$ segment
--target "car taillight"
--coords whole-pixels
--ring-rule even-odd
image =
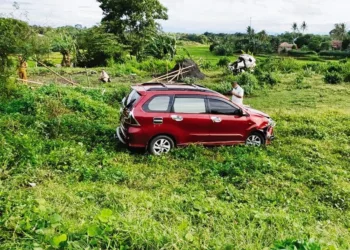
[[[140,125],[136,119],[134,115],[133,110],[132,111],[128,111],[127,116],[126,122],[131,125],[136,126],[140,126]]]

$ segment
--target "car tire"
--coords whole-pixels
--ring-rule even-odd
[[[148,146],[148,151],[153,155],[160,155],[164,154],[169,153],[172,148],[174,148],[175,144],[173,140],[169,136],[161,135],[160,136],[156,136],[156,137],[152,139]]]
[[[248,146],[253,146],[260,147],[264,145],[265,145],[265,139],[261,133],[257,132],[252,132],[254,133],[250,134],[246,140],[246,143],[244,143]]]

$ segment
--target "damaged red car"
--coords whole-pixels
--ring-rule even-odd
[[[248,107],[235,104],[226,97],[216,92],[202,86],[193,84],[177,84],[148,83],[140,85],[133,86],[130,94],[123,99],[123,108],[121,109],[120,124],[116,131],[116,137],[123,143],[132,148],[146,148],[152,154],[157,155],[168,153],[172,148],[192,144],[199,144],[213,146],[244,144],[254,146],[260,146],[268,144],[274,139],[274,132],[275,122],[266,114]]]

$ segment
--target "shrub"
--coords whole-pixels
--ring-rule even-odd
[[[199,67],[202,69],[210,69],[215,68],[215,65],[211,64],[211,62],[209,61],[201,61],[203,62],[199,63]]]
[[[230,45],[220,44],[222,45],[217,45],[213,50],[214,54],[220,56],[228,56],[233,54],[234,52],[234,47],[233,49]]]
[[[350,72],[347,72],[346,74],[345,72],[344,81],[345,82],[349,83],[350,81]]]
[[[237,81],[242,88],[244,88],[245,93],[246,95],[250,95],[254,93],[254,89],[255,91],[258,87],[258,81],[256,77],[254,75],[247,72],[245,72],[235,77],[235,81]]]
[[[222,57],[221,59],[220,57],[219,63],[218,61],[217,66],[221,67],[225,67],[228,66],[229,62],[230,64],[230,59],[227,57]]]
[[[273,86],[280,82],[280,80],[277,74],[273,72],[270,72],[263,74],[261,78],[263,82],[272,86]]]
[[[318,54],[314,51],[310,51],[306,50],[308,51],[294,50],[290,50],[289,52],[288,50],[288,55],[296,57],[301,57],[311,55],[316,55]]]
[[[338,84],[338,83],[342,82],[343,79],[342,78],[341,74],[337,72],[327,72],[325,75],[324,80],[326,83],[333,84]]]
[[[325,64],[317,63],[309,63],[303,66],[304,71],[305,70],[311,70],[317,73],[324,73],[326,70],[326,66]]]
[[[321,250],[321,248],[319,244],[311,240],[308,241],[300,240],[286,239],[288,240],[280,241],[276,242],[272,248],[272,250],[277,250],[281,249],[288,250],[292,250],[296,249],[303,250]]]
[[[342,68],[340,64],[333,64],[329,66],[328,65],[327,71],[330,72],[338,72],[338,73],[342,72]]]
[[[325,56],[339,58],[343,58],[350,57],[350,51],[322,51],[318,54],[321,56]]]

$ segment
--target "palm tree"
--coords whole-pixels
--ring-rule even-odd
[[[304,31],[307,30],[308,26],[304,20],[302,24],[300,27],[300,28],[302,31],[302,33],[306,32]]]
[[[330,35],[335,39],[337,39],[343,41],[347,36],[347,31],[346,24],[344,23],[338,23],[340,24],[335,24],[334,29],[330,31]]]
[[[297,31],[299,31],[298,26],[298,25],[295,21],[292,25],[292,29],[295,34]]]
[[[258,34],[257,32],[258,38],[261,42],[263,42],[267,41],[269,37],[265,30],[260,31]]]
[[[251,26],[248,26],[247,29],[247,34],[250,36],[248,37],[252,37],[254,35],[255,31]]]
[[[295,22],[292,24],[293,36],[293,44],[295,44],[295,40],[296,41],[298,37],[297,33],[299,32],[298,24]]]

